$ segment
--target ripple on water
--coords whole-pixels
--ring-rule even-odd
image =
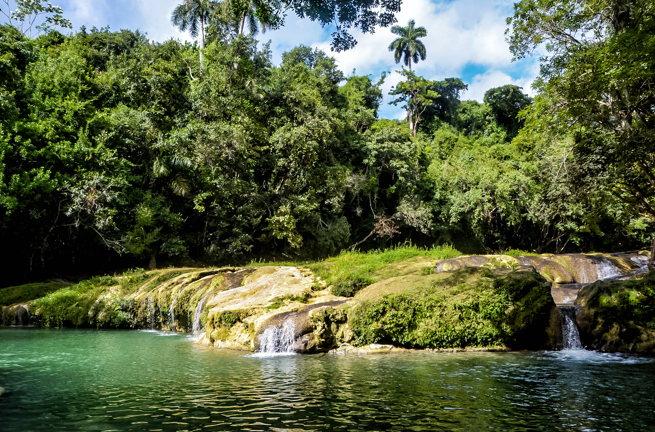
[[[647,430],[655,421],[652,383],[655,377],[654,360],[633,356],[580,352],[500,353],[468,353],[352,356],[252,355],[239,352],[197,348],[184,337],[174,338],[157,336],[180,334],[165,332],[138,332],[48,331],[32,330],[31,334],[9,335],[0,331],[0,345],[15,356],[0,358],[0,385],[7,390],[0,398],[0,415],[3,432],[23,430],[119,430],[123,431],[232,430],[324,431],[341,430],[482,430],[490,427],[503,430],[543,430],[545,424],[554,431],[583,430]]]
[[[655,362],[655,358],[619,353],[606,353],[588,350],[572,350],[548,351],[538,353],[545,358],[550,358],[559,361],[570,361],[593,364],[624,364],[628,365],[641,364],[646,364]]]

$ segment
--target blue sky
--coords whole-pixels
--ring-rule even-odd
[[[427,29],[428,35],[422,39],[427,49],[427,59],[414,67],[417,73],[427,78],[440,80],[449,77],[460,77],[470,86],[463,98],[481,101],[487,89],[507,84],[516,84],[532,95],[531,84],[538,73],[538,64],[535,58],[513,62],[504,35],[506,17],[512,14],[514,0],[404,0],[398,23],[404,25],[411,19]],[[61,6],[77,31],[83,24],[89,28],[110,26],[112,30],[126,29],[145,31],[151,39],[162,41],[172,38],[191,41],[190,35],[179,32],[170,22],[171,11],[183,0],[50,0],[54,4]],[[400,76],[394,72],[399,69],[387,47],[395,37],[389,30],[384,28],[371,35],[354,34],[359,42],[356,48],[343,53],[332,53],[337,60],[342,71],[349,76],[355,68],[358,75],[370,74],[375,80],[383,70],[392,72],[385,82],[384,94],[399,81]],[[271,41],[274,62],[279,63],[282,53],[299,44],[309,45],[330,52],[330,30],[308,20],[301,20],[290,12],[283,29],[258,35],[262,42]],[[403,116],[401,109],[387,104],[390,99],[387,95],[380,111],[381,117],[398,118]]]

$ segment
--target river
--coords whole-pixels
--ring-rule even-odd
[[[585,351],[488,353],[415,353],[360,356],[354,355],[283,355],[263,356],[196,346],[187,336],[163,332],[21,329],[0,329],[0,405],[0,431],[12,431],[310,431],[353,430],[377,431],[426,430],[464,431],[479,430],[628,431],[653,430],[655,423],[655,359],[634,356],[603,354]]]

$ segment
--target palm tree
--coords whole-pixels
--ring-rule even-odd
[[[224,15],[235,14],[238,21],[238,25],[237,32],[239,35],[244,34],[245,27],[247,23],[251,35],[257,34],[260,26],[263,33],[271,25],[279,24],[280,19],[278,12],[281,8],[281,4],[279,0],[270,0],[266,1],[260,0],[224,0],[222,4],[224,8]]]
[[[398,25],[391,28],[391,33],[400,36],[389,45],[389,50],[394,52],[395,63],[399,63],[404,55],[404,64],[411,70],[411,62],[418,63],[419,59],[425,60],[426,56],[426,49],[424,45],[418,38],[427,36],[427,30],[423,27],[415,28],[415,20],[410,20],[407,27],[402,27]]]
[[[204,62],[203,52],[205,45],[205,30],[211,11],[215,5],[215,2],[208,0],[185,0],[185,2],[179,5],[174,9],[171,20],[173,24],[182,31],[189,31],[194,38],[198,38],[200,47],[199,58],[200,56],[200,69],[202,74]]]

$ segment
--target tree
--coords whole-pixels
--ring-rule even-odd
[[[0,11],[6,18],[8,24],[15,27],[20,30],[22,34],[32,37],[44,32],[46,33],[52,30],[54,26],[65,28],[72,28],[71,22],[67,19],[63,17],[63,9],[58,6],[54,6],[47,0],[2,0],[6,7],[0,4]],[[15,4],[12,11],[12,3],[16,3]],[[38,17],[44,17],[43,21]],[[34,34],[32,30],[37,30]]]
[[[391,32],[396,35],[400,36],[389,45],[389,51],[394,53],[395,62],[398,64],[402,58],[405,64],[411,72],[411,62],[418,63],[419,59],[425,60],[426,56],[426,49],[424,45],[418,38],[427,36],[427,30],[423,27],[415,28],[415,20],[410,20],[407,27],[397,26],[392,27]]]
[[[332,33],[332,42],[331,50],[339,52],[353,48],[358,43],[349,32],[349,29],[354,28],[360,29],[363,33],[374,33],[377,26],[386,27],[396,22],[395,14],[400,12],[402,0],[333,0],[329,1],[317,0],[282,0],[282,6],[291,9],[301,18],[308,18],[313,21],[317,21],[324,26],[334,24],[337,30]]]
[[[204,56],[203,51],[205,47],[205,28],[207,24],[212,10],[215,6],[215,2],[208,0],[185,0],[185,3],[178,5],[173,11],[171,19],[172,23],[182,31],[189,31],[193,37],[198,39],[199,43],[199,47],[200,69],[202,74],[204,67]]]
[[[645,0],[561,0],[556,2],[548,0],[524,0],[515,4],[515,15],[508,19],[510,49],[517,59],[531,54],[537,47],[544,46],[549,55],[542,57],[541,74],[535,85],[540,92],[526,121],[526,127],[531,131],[546,134],[571,136],[571,158],[564,158],[562,165],[576,160],[586,161],[585,176],[606,178],[613,194],[632,208],[636,213],[655,222],[655,54],[655,3]],[[655,236],[652,245],[651,266],[655,265]]]
[[[439,127],[442,121],[455,127],[457,122],[457,113],[461,103],[460,98],[460,94],[469,88],[460,78],[448,78],[442,81],[435,81],[432,90],[440,94],[426,110],[423,116],[424,120],[422,129],[433,131]]]
[[[517,117],[519,113],[532,103],[532,99],[521,91],[523,88],[513,85],[505,85],[505,86],[489,89],[485,94],[483,102],[489,106],[497,123],[505,128],[510,139],[514,137],[523,125],[523,121]]]
[[[399,97],[389,103],[395,105],[399,103],[406,103],[403,107],[407,112],[407,117],[409,126],[412,136],[416,136],[418,129],[418,124],[422,114],[435,100],[440,95],[432,89],[436,82],[427,80],[418,76],[413,72],[404,69],[398,73],[406,77],[406,80],[400,82],[390,91],[389,95],[399,95]]]
[[[250,31],[250,35],[258,34],[259,26],[264,33],[269,28],[275,29],[280,27],[283,22],[283,18],[280,14],[281,10],[281,3],[277,0],[264,1],[262,0],[231,0],[225,3],[231,4],[232,11],[238,18],[239,23],[238,34],[244,34],[246,23]]]

